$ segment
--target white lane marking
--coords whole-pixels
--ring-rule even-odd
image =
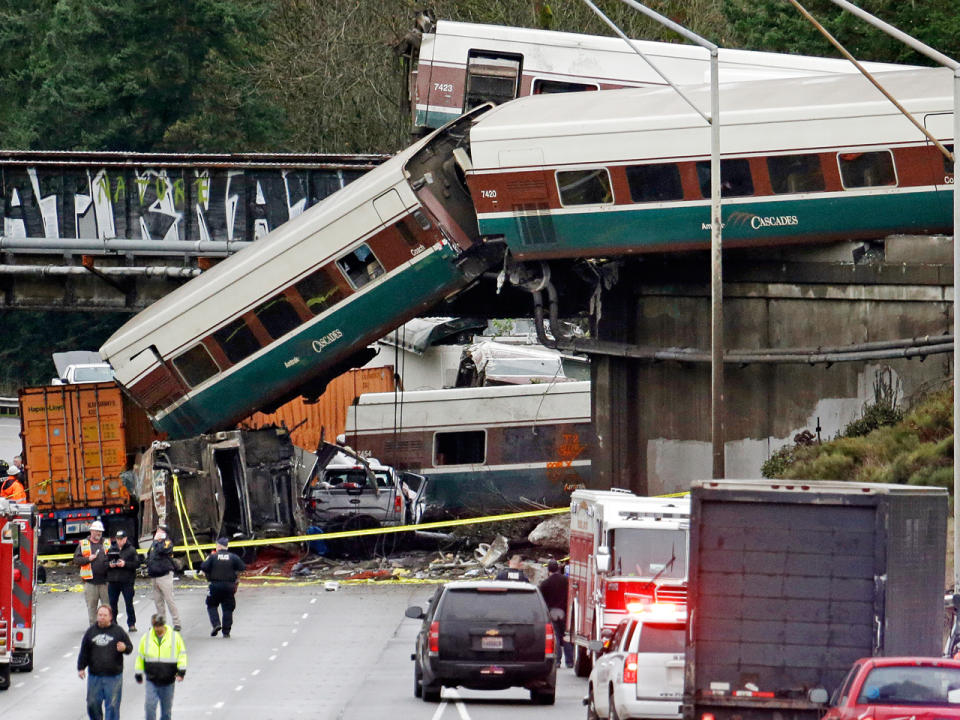
[[[438,720],[442,715],[444,711],[447,706],[447,702],[443,700],[440,704],[432,717],[432,720]]]
[[[256,669],[251,672],[251,676],[255,676],[259,674],[260,673],[260,669]]]
[[[67,653],[65,653],[62,657],[66,658],[68,657],[72,657],[73,655],[72,651]]]
[[[301,617],[301,619],[306,619],[309,617],[309,613],[303,613]]]
[[[293,628],[291,632],[293,633],[291,634],[295,634],[299,631],[295,628]]]
[[[460,716],[461,720],[471,720],[462,699],[459,695],[456,689],[451,689],[449,693],[455,701],[455,706]]]
[[[235,691],[240,691],[242,690],[244,686],[242,685],[238,685],[235,689]]]
[[[272,661],[276,659],[277,655],[273,655],[268,658],[269,661]]]
[[[43,668],[40,671],[41,673],[46,672],[51,668],[48,666]]]
[[[283,647],[287,647],[289,643],[289,641],[285,641],[281,643],[282,648]]]
[[[22,686],[26,683],[23,681],[20,682],[14,685],[15,688],[23,687]]]
[[[224,705],[225,703],[222,701],[215,703],[213,707],[216,709],[221,709]]]
[[[310,600],[310,604],[312,604],[316,603],[317,599],[315,597]]]

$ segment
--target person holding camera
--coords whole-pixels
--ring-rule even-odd
[[[128,541],[125,531],[119,529],[115,534],[115,542],[107,552],[108,568],[106,575],[109,602],[114,618],[118,618],[118,609],[119,597],[123,595],[126,611],[126,618],[129,632],[136,632],[136,615],[133,601],[135,577],[136,570],[140,563],[140,558],[135,548]]]

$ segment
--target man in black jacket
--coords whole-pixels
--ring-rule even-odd
[[[112,612],[108,606],[100,606],[97,610],[95,623],[87,630],[82,639],[77,664],[78,675],[81,679],[85,678],[89,667],[89,674],[86,699],[88,716],[92,720],[119,720],[119,711],[122,689],[123,655],[132,653],[132,644],[126,632],[114,622]]]
[[[235,554],[228,551],[228,538],[221,538],[216,541],[216,548],[203,562],[200,569],[207,578],[209,583],[206,603],[212,628],[211,637],[215,636],[222,630],[224,639],[230,637],[235,606],[235,595],[237,587],[237,574],[245,570],[245,563]],[[222,623],[220,615],[219,607],[222,607]]]
[[[114,618],[118,617],[118,604],[120,595],[123,595],[126,611],[126,618],[129,632],[136,632],[136,615],[133,601],[134,593],[135,572],[140,562],[139,556],[136,550],[128,541],[125,531],[119,529],[115,534],[115,542],[108,553],[108,569],[106,574],[108,589],[108,597]]]
[[[559,563],[555,560],[550,560],[547,565],[548,577],[540,583],[539,587],[549,611],[555,634],[555,642],[558,649],[555,655],[558,667],[560,663],[561,647],[567,667],[571,667],[573,663],[573,648],[571,643],[564,640],[566,621],[565,623],[568,594],[568,579],[561,571]]]

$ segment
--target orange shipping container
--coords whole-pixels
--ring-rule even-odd
[[[394,390],[394,371],[392,365],[376,368],[354,369],[336,378],[328,384],[326,390],[316,403],[306,404],[301,396],[282,406],[274,413],[256,413],[241,423],[241,427],[254,429],[270,425],[283,426],[291,430],[291,438],[295,446],[311,451],[316,449],[322,437],[332,443],[338,435],[346,431],[346,410],[360,394],[368,393],[389,392]]]
[[[129,503],[129,494],[121,479],[121,473],[130,468],[135,454],[160,437],[152,428],[144,412],[130,402],[114,382],[54,385],[25,388],[20,391],[21,430],[27,474],[29,500],[41,510],[60,510],[90,506],[120,506]]]

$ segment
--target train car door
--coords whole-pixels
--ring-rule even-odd
[[[938,165],[935,172],[936,178],[937,203],[939,211],[952,215],[954,180],[954,166],[950,160],[937,151],[942,160],[942,168]],[[924,115],[924,127],[936,138],[949,138],[953,136],[954,113],[936,113]],[[952,152],[955,145],[951,142],[943,145]],[[927,146],[932,146],[928,139]]]

